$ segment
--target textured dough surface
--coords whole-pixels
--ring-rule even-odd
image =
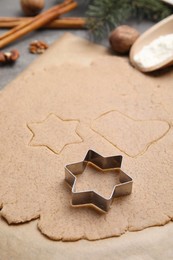
[[[91,58],[84,51],[88,43],[72,37],[74,43],[82,47],[78,49],[78,60],[73,56],[71,62],[60,62],[54,57],[61,46],[57,43],[37,62],[27,70],[1,92],[0,99],[0,199],[1,215],[10,223],[22,223],[38,218],[38,229],[48,237],[55,240],[77,240],[83,238],[92,240],[121,235],[128,230],[133,231],[143,229],[150,226],[162,225],[172,220],[173,216],[173,180],[172,176],[173,162],[173,131],[172,127],[173,119],[173,107],[171,107],[173,71],[169,71],[164,75],[153,77],[144,75],[132,68],[126,60],[118,57],[106,55],[104,49],[100,51],[101,55],[95,55]],[[71,193],[69,188],[64,182],[64,166],[69,163],[77,162],[83,160],[88,149],[92,149],[104,156],[123,155],[123,164],[122,169],[134,179],[133,193],[129,196],[115,199],[108,214],[100,214],[91,208],[73,208],[70,204]],[[100,192],[109,193],[110,181],[103,181],[99,186]],[[93,175],[92,182],[96,182],[98,178]],[[83,184],[87,184],[84,175]],[[81,62],[79,56],[83,58],[84,62]],[[82,174],[79,180],[82,184]]]

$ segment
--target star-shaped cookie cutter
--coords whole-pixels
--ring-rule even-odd
[[[99,209],[105,212],[109,210],[111,204],[114,198],[121,196],[128,195],[132,192],[132,186],[133,182],[132,178],[125,173],[121,170],[122,158],[123,158],[121,155],[108,157],[103,157],[94,151],[93,150],[89,150],[86,155],[83,161],[71,164],[65,166],[65,181],[70,185],[72,192],[72,206],[81,206],[87,204],[91,204],[95,206]],[[75,188],[77,177],[76,179],[76,175],[83,173],[86,167],[89,163],[96,167],[100,170],[104,171],[111,170],[118,170],[119,181],[120,183],[114,185],[113,189],[109,198],[106,198],[95,192],[91,190],[76,192]]]

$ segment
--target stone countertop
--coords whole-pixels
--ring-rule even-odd
[[[7,51],[11,49],[18,49],[20,53],[20,57],[16,63],[12,65],[0,65],[0,90],[4,87],[12,80],[29,65],[32,61],[38,57],[38,55],[34,55],[28,52],[28,47],[30,42],[34,40],[42,40],[50,44],[56,40],[65,32],[72,32],[77,35],[85,38],[89,39],[90,36],[86,30],[56,30],[45,29],[41,30],[35,31],[26,35],[5,48],[3,49]],[[0,0],[0,16],[23,16],[20,5],[20,0]],[[153,24],[149,22],[145,22],[139,23],[132,21],[127,23],[133,26],[141,32],[145,31],[148,28]],[[85,6],[79,4],[78,8],[70,13],[73,16],[84,16]],[[46,2],[45,9],[49,8],[57,3],[54,0],[50,0]],[[108,47],[108,42],[106,38],[100,43]],[[3,29],[0,29],[0,34],[4,33],[7,30]],[[78,1],[79,3],[82,1]]]

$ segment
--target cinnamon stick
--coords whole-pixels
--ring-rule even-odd
[[[32,21],[27,21],[24,23],[18,26],[17,26],[11,30],[6,33],[4,33],[1,37],[0,35],[0,39],[1,41],[4,37],[5,38],[10,35],[15,33],[20,30],[26,26],[28,26],[32,23],[34,22],[34,24],[38,21],[39,21],[43,18],[45,21],[49,16],[49,15],[53,13],[57,10],[59,11],[59,9],[64,7],[65,6],[70,5],[68,4],[73,3],[73,0],[68,0],[67,2],[67,0],[62,3],[53,7],[42,13],[34,17]],[[60,13],[60,14],[64,14],[62,13],[64,12]],[[67,12],[69,11],[68,9]]]
[[[84,29],[86,24],[86,20],[85,18],[77,17],[65,17],[67,18],[62,18],[56,19],[53,21],[43,26],[42,28],[57,29]],[[0,28],[12,28],[16,26],[21,25],[23,22],[30,21],[34,18],[28,17],[0,17]]]
[[[26,34],[30,32],[39,28],[55,19],[58,16],[64,13],[68,12],[73,9],[77,6],[77,3],[72,0],[66,0],[61,4],[57,5],[44,12],[43,13],[36,16],[30,21],[23,22],[23,23],[17,26],[1,36],[0,37],[0,48],[2,48]]]

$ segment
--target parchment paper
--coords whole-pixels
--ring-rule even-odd
[[[39,218],[38,226],[42,233],[52,239],[59,240],[76,240],[83,238],[92,240],[114,236],[118,236],[128,230],[133,231],[156,225],[162,225],[171,221],[173,212],[172,167],[173,140],[172,135],[172,107],[173,93],[171,84],[173,75],[171,70],[161,76],[152,77],[141,74],[131,67],[126,59],[107,55],[105,48],[96,46],[70,35],[66,35],[5,89],[1,92],[0,99],[1,150],[0,193],[1,215],[10,223],[19,223],[29,221],[35,218]],[[70,205],[70,191],[64,182],[64,164],[83,160],[88,149],[93,149],[105,156],[116,154],[123,154],[123,170],[134,178],[134,187],[132,195],[115,200],[110,211],[107,215],[101,215],[91,209],[85,208],[74,209]],[[29,226],[31,241],[35,235],[34,224],[29,224],[19,228],[23,233]],[[3,234],[11,230],[17,230],[18,226],[12,228],[2,221]],[[103,192],[110,189],[103,184],[101,188]],[[3,239],[1,252],[6,252]],[[84,189],[86,182],[81,181],[80,187]],[[43,243],[51,244],[42,236]],[[16,255],[22,250],[16,249]]]

